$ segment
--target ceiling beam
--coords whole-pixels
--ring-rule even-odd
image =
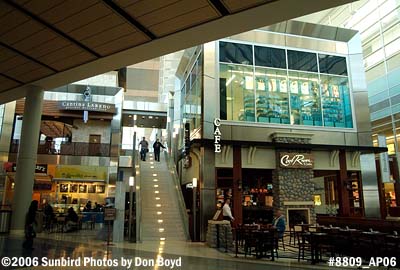
[[[230,15],[230,13],[229,11],[220,0],[209,0],[210,4],[221,14],[219,15],[225,16]]]
[[[30,83],[45,90],[49,90],[64,85],[91,77],[100,74],[138,63],[164,55],[211,41],[226,37],[287,20],[348,3],[355,0],[340,0],[320,1],[298,0],[280,0],[242,11],[184,30],[173,33],[111,55],[106,56],[78,66],[38,80]],[[0,93],[0,104],[14,100],[16,98],[24,97],[29,86],[23,85]]]
[[[12,0],[5,0],[6,3],[11,6],[15,9],[39,23],[43,26],[59,35],[75,45],[95,56],[100,59],[102,56],[90,48],[80,42],[69,36],[65,33],[53,26],[52,24],[48,23],[39,17],[32,13],[26,9],[13,2]]]
[[[111,0],[103,0],[103,3],[109,7],[115,13],[116,13],[124,18],[125,20],[136,28],[143,33],[152,40],[157,39],[157,36],[139,22],[135,19],[123,9]]]
[[[3,73],[0,73],[0,76],[2,76],[8,79],[18,83],[22,85],[23,84],[25,83],[20,81],[19,80],[7,75]]]
[[[60,70],[57,70],[50,66],[28,55],[6,44],[2,42],[0,42],[0,46],[1,46],[17,54],[22,56],[27,59],[48,69],[55,73],[56,73]]]

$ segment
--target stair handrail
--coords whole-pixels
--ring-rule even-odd
[[[173,179],[175,185],[178,201],[178,206],[180,211],[183,224],[184,228],[184,232],[187,240],[190,240],[189,227],[189,216],[186,210],[186,204],[185,204],[183,195],[180,182],[178,177],[177,176],[177,170],[172,158],[169,156],[167,151],[164,152],[164,153],[168,168]]]
[[[142,220],[142,208],[141,187],[141,178],[140,171],[141,173],[141,167],[140,169],[141,164],[139,161],[139,151],[137,150],[133,150],[135,151],[134,153],[135,157],[132,165],[134,170],[135,168],[139,173],[136,173],[135,180],[135,195],[136,215],[136,242],[141,243],[142,241],[142,228],[141,224]]]

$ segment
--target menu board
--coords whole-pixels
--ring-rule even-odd
[[[298,86],[298,82],[296,81],[291,81],[290,85],[290,89],[291,93],[299,94],[298,93],[299,91]]]
[[[332,96],[335,97],[339,97],[339,90],[338,85],[332,85]]]
[[[277,90],[277,86],[276,79],[270,79],[269,82],[269,91],[272,92],[276,92]]]
[[[301,93],[304,95],[308,95],[309,93],[309,83],[307,82],[303,82],[301,86]]]
[[[257,82],[257,90],[266,90],[265,88],[265,84],[264,80],[260,79],[258,79]]]
[[[286,80],[281,80],[280,83],[280,92],[287,92],[287,84]]]

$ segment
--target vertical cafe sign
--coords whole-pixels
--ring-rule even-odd
[[[221,137],[221,132],[219,128],[221,124],[219,118],[215,118],[214,123],[214,128],[215,126],[214,133],[214,139],[215,153],[220,153],[221,151],[221,143],[220,145]]]

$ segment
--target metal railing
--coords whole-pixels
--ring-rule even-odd
[[[170,158],[167,152],[164,152],[165,158],[166,161],[175,185],[176,193],[178,200],[178,208],[179,208],[184,228],[184,232],[187,240],[190,240],[189,227],[189,218],[188,214],[186,210],[186,206],[184,200],[183,193],[182,195],[181,185],[179,180],[174,162],[172,158]]]
[[[136,169],[139,173],[136,173],[135,180],[135,198],[136,228],[136,242],[140,243],[141,241],[142,243],[142,228],[141,224],[142,220],[142,207],[141,186],[141,176],[140,171],[141,173],[139,158],[139,151],[135,150],[134,155],[134,164],[131,164],[135,167],[132,169]]]
[[[64,142],[59,145],[59,147],[55,147],[55,144],[52,142],[46,142],[46,143],[38,145],[38,149],[37,154],[61,155],[84,156],[110,156],[110,144],[93,143],[77,142]],[[19,140],[13,140],[10,147],[10,153],[18,153],[19,145]]]

